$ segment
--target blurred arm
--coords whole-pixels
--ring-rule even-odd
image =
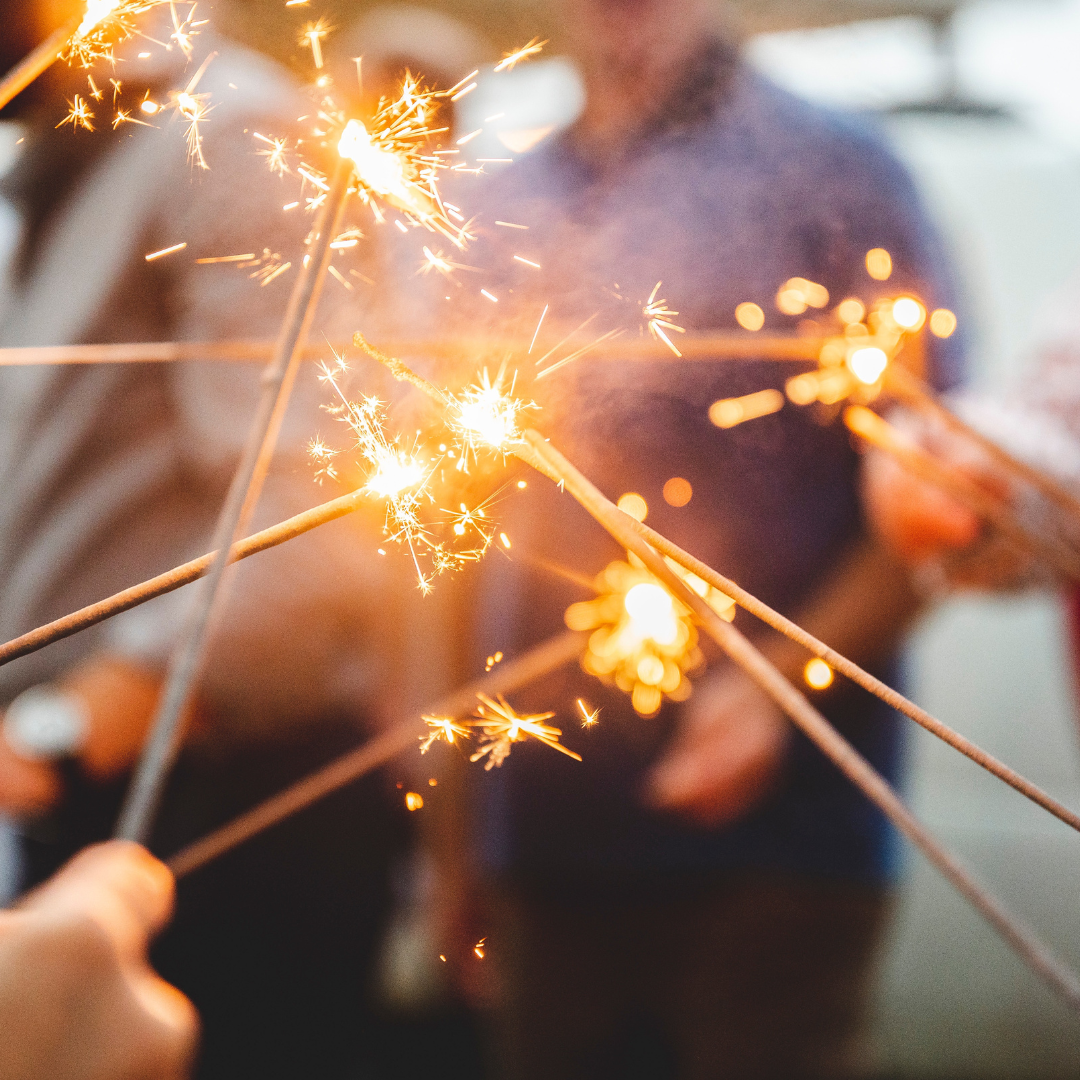
[[[707,824],[723,824],[741,817],[769,793],[781,773],[792,726],[777,706],[740,670],[727,666],[701,682],[684,708],[680,729],[665,756],[655,767],[647,796],[655,806],[680,812]],[[870,667],[889,655],[920,608],[905,568],[883,547],[870,538],[863,538],[846,554],[794,621],[863,667]],[[797,686],[801,686],[803,668],[810,656],[804,649],[778,634],[770,634],[761,650]]]

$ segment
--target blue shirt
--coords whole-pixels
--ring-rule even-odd
[[[930,308],[955,305],[944,278],[942,253],[908,176],[863,122],[810,106],[747,69],[720,46],[705,53],[705,77],[613,167],[596,169],[576,151],[572,135],[558,138],[488,182],[479,200],[485,219],[525,224],[529,231],[492,227],[473,262],[483,258],[484,283],[527,333],[544,306],[567,327],[595,314],[586,334],[638,322],[638,306],[657,282],[689,331],[736,330],[735,306],[753,300],[766,312],[765,333],[795,333],[797,319],[778,313],[773,298],[785,280],[799,275],[827,286],[833,300],[914,291]],[[611,498],[635,490],[649,503],[649,524],[790,616],[862,530],[856,483],[857,457],[834,407],[794,408],[724,431],[708,422],[707,407],[717,399],[777,386],[802,368],[789,361],[623,363],[582,359],[555,379],[538,426]],[[580,764],[537,744],[518,744],[502,768],[477,777],[480,860],[492,874],[531,880],[553,889],[646,887],[751,867],[870,882],[887,881],[893,866],[891,837],[883,818],[809,742],[797,734],[780,788],[734,826],[711,830],[644,808],[640,797],[646,774],[671,734],[680,706],[668,702],[653,720],[636,717],[626,696],[574,668],[510,697],[518,708],[557,709],[566,744],[584,755]],[[475,635],[483,652],[519,653],[561,629],[566,606],[585,597],[579,586],[537,570],[532,555],[591,576],[622,552],[568,496],[538,478],[508,512],[517,561],[488,557],[474,607]],[[897,780],[901,762],[899,718],[858,688],[837,685],[815,702],[887,779]],[[959,338],[930,342],[929,377],[944,388],[960,377]],[[887,283],[868,277],[864,254],[877,246],[891,252],[894,270]],[[666,506],[660,491],[675,475],[690,480],[694,495],[685,508]],[[600,724],[587,732],[573,719],[577,696],[602,707]],[[754,620],[741,613],[738,625],[755,633]],[[540,271],[512,259],[515,253],[541,265]],[[480,318],[485,309],[466,307],[468,319]],[[895,680],[893,664],[877,674]]]

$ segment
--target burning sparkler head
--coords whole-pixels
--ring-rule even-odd
[[[632,562],[612,562],[596,579],[597,598],[572,605],[566,613],[566,624],[573,630],[594,630],[581,663],[585,670],[631,694],[632,707],[642,716],[655,715],[665,696],[681,701],[690,693],[690,684],[685,675],[700,664],[701,658],[690,610],[674,597],[633,555]],[[668,560],[668,564],[724,618],[734,617],[734,603],[728,597]]]
[[[117,9],[122,0],[87,0],[86,13],[74,36],[78,38],[83,38],[97,27]]]
[[[509,754],[513,743],[524,741],[528,736],[580,762],[581,757],[560,743],[561,730],[543,723],[554,716],[553,712],[537,714],[518,714],[502,695],[495,700],[479,692],[476,719],[469,721],[469,726],[481,729],[483,740],[480,747],[469,759],[474,762],[486,757],[485,770],[500,767]]]
[[[451,398],[450,418],[452,427],[461,439],[464,448],[474,455],[479,448],[503,453],[521,437],[519,418],[521,412],[536,405],[513,396],[512,387],[504,389],[505,372],[501,371],[493,382],[485,368],[477,382]]]
[[[352,118],[347,123],[339,141],[338,150],[340,155],[353,161],[361,181],[376,193],[385,197],[392,197],[403,202],[408,202],[411,196],[406,184],[404,164],[398,155],[375,144],[370,133],[361,121]]]
[[[365,486],[365,491],[382,498],[393,498],[416,487],[425,479],[425,470],[423,464],[412,454],[396,449],[389,449],[380,454],[378,466],[369,478]]]

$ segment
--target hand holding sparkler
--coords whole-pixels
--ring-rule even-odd
[[[725,669],[700,681],[692,698],[683,707],[680,726],[674,741],[651,774],[648,793],[650,801],[658,807],[680,811],[710,827],[726,824],[743,816],[770,793],[780,774],[790,740],[791,726],[778,705],[739,670]]]

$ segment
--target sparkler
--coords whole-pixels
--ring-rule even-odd
[[[329,194],[316,225],[313,243],[290,299],[274,359],[264,375],[263,390],[252,428],[215,528],[213,547],[217,549],[198,603],[192,607],[171,661],[162,700],[135,772],[115,831],[119,837],[145,842],[168,773],[179,747],[180,724],[203,654],[211,614],[229,559],[230,547],[255,505],[265,476],[303,352],[304,341],[313,318],[331,254],[329,245],[339,229],[353,169],[344,159],[337,166]]]
[[[146,602],[206,576],[218,552],[212,552],[28,632],[0,645],[0,666]],[[361,491],[354,492],[330,501],[236,542],[230,551],[230,561],[237,561],[281,544],[312,529],[351,513],[365,505],[365,494]]]
[[[632,704],[638,715],[653,716],[658,712],[665,695],[673,700],[685,700],[691,689],[685,675],[701,665],[702,657],[697,647],[697,633],[688,608],[679,601],[632,555],[633,562],[612,561],[595,579],[597,598],[573,604],[564,615],[568,628],[592,632],[581,664],[586,671],[630,694]],[[734,601],[695,576],[690,576],[671,564],[724,618],[734,618]]]
[[[267,359],[273,354],[273,342],[243,340],[203,342],[157,342],[0,348],[0,366],[51,364],[161,362],[195,359],[226,362]],[[767,359],[802,362],[818,360],[823,339],[785,336],[763,337],[746,334],[696,335],[680,341],[682,359],[709,362],[742,359]],[[513,350],[520,347],[520,341],[500,338],[424,338],[388,342],[396,352],[456,358],[485,353]],[[660,343],[622,339],[617,346],[609,340],[591,345],[590,356],[598,360],[613,360],[621,363],[640,361],[674,361],[673,353]],[[312,346],[304,353],[310,360],[324,357],[326,348]],[[348,346],[346,342],[331,342],[329,348],[338,353]],[[217,256],[221,260],[235,257]]]
[[[346,754],[172,856],[167,862],[177,878],[185,876],[254,836],[356,779],[368,773],[415,746],[417,722],[414,714],[396,723],[357,749]],[[568,632],[552,638],[473,683],[455,692],[429,710],[432,715],[453,716],[468,712],[479,694],[510,693],[559,668],[578,656],[584,642],[583,635]]]
[[[355,118],[345,122],[338,144],[338,153],[354,163],[360,199],[376,209],[379,199],[403,212],[413,221],[444,236],[461,250],[472,237],[468,223],[455,224],[441,200],[437,186],[437,173],[449,166],[426,148],[435,135],[447,132],[449,128],[433,126],[436,102],[453,92],[428,89],[408,75],[397,98],[381,101],[375,114],[367,124]]]
[[[1030,484],[1069,518],[1075,525],[1080,526],[1080,501],[1068,490],[1051,477],[1010,454],[947,408],[930,388],[905,368],[899,365],[893,365],[886,371],[885,390],[889,395],[908,404],[941,423],[951,431],[968,439],[989,455],[998,467],[1020,482]]]

